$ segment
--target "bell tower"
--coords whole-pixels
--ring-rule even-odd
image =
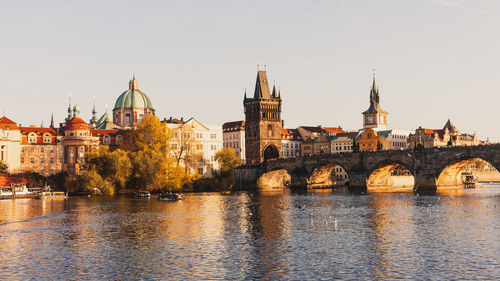
[[[257,164],[266,160],[281,157],[281,98],[280,93],[274,86],[272,95],[270,91],[266,71],[259,70],[257,74],[255,89],[253,98],[247,98],[246,93],[243,101],[245,113],[245,142],[246,158],[247,164]]]
[[[387,115],[388,113],[381,108],[380,103],[379,90],[377,86],[375,81],[375,77],[373,77],[373,82],[372,87],[370,93],[370,105],[369,109],[362,113],[363,115],[363,129],[368,129],[368,128],[372,129],[376,131],[387,130]]]

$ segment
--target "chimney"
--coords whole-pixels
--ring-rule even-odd
[[[167,118],[165,116],[163,122],[167,122]]]
[[[170,123],[171,122],[173,121],[173,117],[171,115],[169,118]]]
[[[281,126],[284,130],[285,126],[285,122],[283,119],[281,122]]]
[[[182,124],[184,121],[184,117],[180,117],[182,118],[180,120]]]

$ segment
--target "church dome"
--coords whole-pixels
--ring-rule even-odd
[[[68,123],[66,126],[66,129],[73,130],[84,130],[88,129],[88,126],[86,122],[81,118],[77,116],[78,117],[73,117]]]
[[[129,84],[129,89],[121,94],[116,101],[114,109],[131,108],[141,108],[154,110],[152,103],[149,97],[143,92],[138,89],[138,81],[133,77]]]

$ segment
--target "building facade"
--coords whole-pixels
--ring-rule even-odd
[[[415,130],[415,132],[410,134],[408,138],[407,144],[408,148],[422,147],[425,148],[437,147],[452,146],[465,146],[478,145],[482,144],[478,137],[476,133],[472,134],[464,134],[459,131],[449,118],[448,120],[442,129],[428,129],[420,127]]]
[[[32,126],[28,127],[19,127],[22,135],[21,154],[20,160],[21,166],[19,172],[23,173],[28,172],[34,172],[44,176],[48,176],[53,175],[63,170],[64,156],[63,136],[60,134],[60,130],[53,128],[48,128]]]
[[[7,165],[7,172],[12,173],[16,173],[21,169],[21,165],[19,156],[21,152],[21,133],[19,128],[15,122],[4,116],[0,118],[0,161]]]
[[[282,158],[293,158],[301,155],[303,141],[297,129],[281,129],[281,138],[282,154]]]
[[[213,175],[215,171],[219,169],[219,164],[215,159],[215,155],[223,146],[223,134],[221,126],[208,126],[203,124],[194,118],[184,121],[184,118],[178,119],[171,118],[163,120],[172,132],[172,137],[169,144],[172,155],[178,160],[178,163],[187,169],[192,173],[196,172],[203,177],[209,177]]]
[[[281,97],[275,86],[271,95],[270,91],[266,71],[258,71],[257,76],[254,94],[253,98],[247,98],[246,93],[243,101],[245,116],[245,146],[246,160],[247,164],[257,164],[268,159],[278,158],[282,155],[281,150]]]
[[[232,148],[235,152],[235,156],[239,158],[241,164],[246,164],[245,151],[245,121],[235,121],[233,122],[228,122],[224,123],[222,127],[223,131],[223,147]]]

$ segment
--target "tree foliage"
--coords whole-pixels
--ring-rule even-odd
[[[105,180],[112,184],[118,188],[123,188],[125,185],[131,172],[132,165],[127,153],[125,151],[118,149],[112,152],[109,152],[109,148],[106,146],[102,146],[98,152],[90,153],[86,154],[86,162],[89,168],[89,170],[93,169]]]
[[[215,160],[219,163],[220,171],[222,172],[226,172],[232,170],[240,165],[240,161],[236,156],[235,152],[232,148],[228,148],[224,147],[222,149],[215,154]]]
[[[2,161],[0,159],[0,173],[6,173],[8,169],[8,165]]]

